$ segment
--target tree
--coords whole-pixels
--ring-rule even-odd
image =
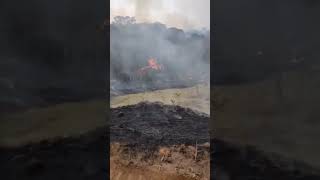
[[[134,17],[124,16],[118,16],[114,17],[114,19],[113,24],[120,25],[127,25],[134,24],[136,23],[136,19]]]

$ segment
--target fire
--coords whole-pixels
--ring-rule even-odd
[[[152,69],[157,71],[161,71],[163,68],[163,66],[162,65],[157,63],[157,62],[154,58],[150,58],[148,61],[148,66],[143,67],[138,70],[138,72],[140,75],[144,75],[146,74],[148,70]]]
[[[157,64],[156,60],[152,58],[148,60],[148,64],[150,68],[157,70],[162,70],[162,66],[159,64]]]

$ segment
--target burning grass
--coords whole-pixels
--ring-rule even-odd
[[[140,76],[145,76],[148,71],[151,70],[160,71],[164,68],[163,67],[162,65],[157,63],[157,62],[154,58],[150,58],[148,61],[148,66],[143,67],[138,70],[139,77]]]

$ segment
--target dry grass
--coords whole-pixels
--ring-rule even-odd
[[[130,144],[130,152],[126,144],[115,143],[111,143],[110,148],[111,153],[110,160],[111,179],[118,177],[123,177],[121,179],[128,179],[128,175],[135,179],[145,179],[181,179],[206,180],[210,179],[210,160],[209,147],[199,146],[201,150],[198,159],[194,160],[194,151],[196,148],[192,146],[186,146],[183,144],[178,144],[171,146],[162,146],[155,149],[150,147],[143,150],[134,147]],[[135,170],[139,169],[143,169],[144,174]],[[161,173],[157,175],[154,173]]]
[[[16,146],[28,143],[29,142],[37,142],[44,139],[60,136],[73,136],[85,133],[98,127],[104,126],[107,124],[106,119],[106,103],[102,100],[95,100],[86,102],[66,103],[43,108],[32,108],[26,111],[18,112],[2,117],[0,123],[0,146]],[[209,101],[209,87],[205,86],[182,89],[172,89],[121,96],[115,98],[111,100],[111,107],[116,107],[139,103],[142,101],[159,101],[168,104],[175,104],[193,108],[193,109],[208,113],[210,112]]]
[[[0,122],[0,146],[17,146],[32,142],[37,142],[41,140],[61,136],[75,136],[106,125],[106,104],[104,100],[96,101],[68,103],[42,108],[34,108],[24,111],[8,115],[2,118]],[[209,174],[209,160],[207,156],[206,161],[201,161],[193,151],[192,147],[188,147],[187,150],[190,149],[192,157],[186,158],[179,153],[174,153],[172,158],[171,152],[168,148],[159,150],[160,156],[158,160],[161,167],[164,171],[159,172],[158,167],[153,167],[148,170],[144,169],[141,171],[135,168],[129,168],[122,166],[118,169],[111,170],[112,177],[120,179],[137,179],[141,178],[150,179],[199,179],[196,172],[207,172],[203,174]],[[180,89],[170,89],[116,97],[111,100],[111,107],[115,107],[136,104],[142,101],[148,101],[152,102],[159,101],[165,104],[184,106],[209,114],[210,110],[209,101],[210,95],[210,91],[208,86],[201,85],[196,87]],[[178,160],[185,163],[185,167],[191,166],[192,168],[184,168],[180,165],[167,163],[167,158]],[[179,174],[192,174],[195,176],[188,178]],[[111,156],[111,161],[117,156]],[[207,152],[206,156],[210,155]]]
[[[111,101],[111,107],[113,108],[130,105],[137,104],[142,101],[157,102],[161,102],[168,105],[177,105],[190,108],[210,115],[210,87],[205,85],[199,85],[194,87],[189,88],[175,89],[171,89],[161,90],[149,92],[140,93],[114,97]]]

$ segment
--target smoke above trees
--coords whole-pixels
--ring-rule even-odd
[[[120,79],[124,76],[132,76],[137,69],[146,65],[149,58],[155,58],[157,62],[163,65],[166,70],[167,76],[172,78],[182,76],[186,76],[186,74],[190,74],[194,79],[200,78],[201,74],[210,74],[210,32],[207,30],[200,30],[186,31],[176,28],[169,28],[164,24],[158,22],[154,23],[136,23],[135,18],[126,16],[127,17],[116,16],[110,26],[110,47],[111,57],[110,61],[111,79]]]

